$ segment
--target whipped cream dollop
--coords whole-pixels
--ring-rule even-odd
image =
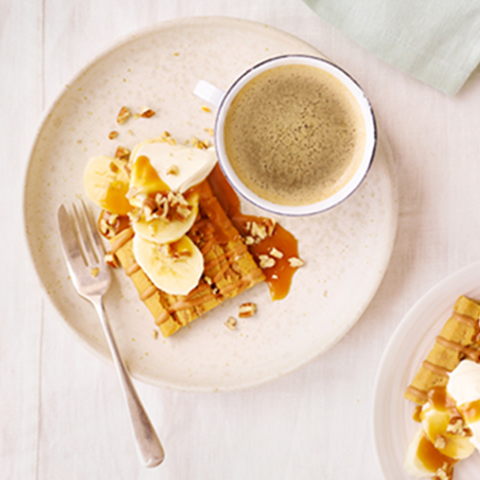
[[[217,160],[214,148],[201,149],[189,146],[169,143],[158,139],[152,139],[138,145],[132,152],[131,163],[135,163],[136,159],[142,156],[147,157],[153,167],[157,172],[160,177],[168,186],[172,191],[183,193],[192,187],[198,184],[208,176],[216,164]]]

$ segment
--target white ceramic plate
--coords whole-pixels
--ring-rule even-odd
[[[411,478],[404,471],[403,465],[407,447],[419,425],[411,419],[415,404],[404,399],[403,395],[435,341],[435,337],[439,334],[444,324],[451,314],[455,302],[461,294],[474,298],[480,298],[480,261],[455,273],[437,285],[423,296],[409,311],[398,327],[387,346],[377,374],[374,397],[373,426],[375,446],[379,463],[386,480],[407,480]],[[473,456],[459,463],[455,468],[455,480],[469,480],[480,477],[480,456],[475,452]]]
[[[91,306],[77,296],[69,280],[61,253],[56,226],[56,213],[59,205],[83,195],[82,174],[85,164],[91,156],[114,153],[118,144],[131,148],[138,142],[156,136],[166,130],[181,142],[192,137],[208,138],[204,128],[213,127],[215,114],[202,111],[202,102],[191,94],[199,78],[204,79],[224,89],[247,67],[270,56],[289,53],[321,54],[297,38],[261,24],[228,18],[192,18],[169,22],[124,40],[94,60],[73,79],[51,108],[40,129],[32,151],[25,186],[25,225],[31,254],[42,285],[66,324],[90,348],[104,358],[110,358],[102,332]],[[290,372],[330,348],[354,325],[372,299],[387,268],[396,231],[397,211],[395,182],[386,141],[381,139],[373,166],[361,188],[341,206],[319,216],[304,218],[282,218],[281,223],[298,237],[300,253],[306,264],[295,276],[289,296],[282,301],[272,302],[266,285],[261,285],[222,305],[168,339],[152,339],[153,320],[123,272],[117,271],[106,303],[121,349],[134,376],[150,383],[184,390],[207,391],[239,389],[258,384]],[[223,322],[245,301],[254,301],[259,307],[255,317],[240,321],[236,331],[227,330]],[[122,104],[136,111],[146,106],[158,112],[151,119],[131,119],[119,128],[114,121]],[[110,130],[118,130],[121,134],[114,141],[107,139]],[[246,205],[245,210],[256,211]]]

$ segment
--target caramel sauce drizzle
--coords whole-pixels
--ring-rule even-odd
[[[432,363],[425,359],[422,365],[425,368],[440,376],[447,377],[449,376],[450,370],[447,369],[443,367],[436,365]]]
[[[445,347],[458,352],[462,353],[473,361],[478,362],[480,359],[480,351],[467,346],[461,345],[460,343],[454,342],[445,338],[441,336],[436,336],[436,342]]]
[[[443,467],[446,462],[450,466],[456,465],[454,464],[458,461],[443,454],[435,448],[435,447],[426,436],[423,436],[419,444],[417,452],[418,457],[422,462],[424,464],[425,468],[434,473],[439,469]]]
[[[273,247],[284,254],[283,258],[275,260],[275,266],[263,270],[266,277],[266,282],[269,287],[272,300],[278,300],[286,297],[290,289],[292,278],[297,269],[290,266],[287,258],[294,257],[299,257],[297,239],[289,232],[280,225],[277,224],[272,235],[261,241],[248,247],[253,256],[258,259],[258,255],[269,254]],[[217,164],[208,178],[208,181],[214,194],[230,219],[242,236],[248,235],[247,224],[254,222],[264,224],[271,220],[266,218],[243,214],[241,211],[240,201],[237,195],[224,176],[218,164]]]
[[[473,318],[463,314],[461,314],[457,312],[453,312],[451,318],[462,324],[475,328],[478,327],[478,321]]]
[[[424,390],[420,389],[417,388],[411,385],[407,387],[407,392],[408,392],[414,396],[419,398],[420,399],[424,402],[427,400],[428,396],[428,392]]]

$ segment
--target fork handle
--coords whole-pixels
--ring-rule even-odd
[[[100,318],[104,331],[120,380],[124,396],[130,415],[130,419],[137,447],[143,464],[147,467],[154,467],[160,464],[164,459],[165,454],[162,446],[139,398],[123,360],[119,352],[110,324],[104,305],[103,296],[92,298],[91,300]]]

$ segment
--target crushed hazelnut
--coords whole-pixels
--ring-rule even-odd
[[[121,124],[125,123],[131,114],[130,110],[125,106],[122,106],[117,116],[117,123],[121,125]]]
[[[116,131],[111,131],[108,136],[108,138],[112,140],[114,139],[118,136],[118,132]]]
[[[212,128],[205,128],[206,129],[204,129],[206,133],[207,131],[207,134],[213,137],[214,135],[214,129]]]
[[[241,318],[248,318],[254,315],[256,311],[257,307],[255,303],[249,302],[242,304],[239,307],[239,311],[238,316]]]
[[[274,247],[273,247],[270,252],[270,255],[275,258],[279,259],[283,258],[284,254],[280,251]]]
[[[121,159],[124,160],[128,160],[131,152],[130,151],[130,150],[122,146],[118,146],[118,147],[115,153],[115,158]]]
[[[156,112],[151,109],[148,108],[144,108],[140,114],[140,116],[143,118],[150,118],[156,114]]]
[[[91,273],[92,277],[96,278],[99,274],[100,271],[98,267],[94,267],[96,268],[91,268],[90,271],[90,275]]]
[[[154,329],[152,332],[152,337],[153,339],[157,339],[158,337],[158,331]]]
[[[305,263],[304,261],[299,258],[295,257],[289,257],[288,260],[290,267],[294,268],[298,268],[302,267]]]
[[[204,278],[205,282],[209,285],[212,285],[213,284],[213,280],[209,277],[208,276],[204,276]]]
[[[259,255],[258,259],[259,261],[259,265],[261,269],[272,268],[275,264],[276,263],[275,259],[267,255],[263,254]]]
[[[224,323],[230,330],[234,330],[236,328],[237,324],[237,320],[233,317],[229,317],[225,323]]]

